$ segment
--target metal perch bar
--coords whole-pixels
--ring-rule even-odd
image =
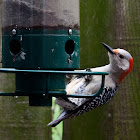
[[[23,92],[21,93],[0,93],[0,96],[45,96],[45,93],[28,93],[24,92],[26,93]]]
[[[16,73],[20,72],[35,73],[48,73],[63,74],[67,74],[80,75],[78,74],[85,75],[108,75],[108,73],[106,72],[94,72],[80,71],[63,71],[49,70],[22,70],[18,69],[4,68],[0,68],[0,72],[9,73]]]

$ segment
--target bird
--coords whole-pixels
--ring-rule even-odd
[[[131,72],[133,68],[133,58],[129,52],[123,49],[117,48],[118,49],[113,49],[108,45],[102,42],[102,45],[107,49],[109,58],[109,64],[104,66],[93,68],[88,68],[80,71],[102,72],[108,72],[108,75],[105,76],[105,82],[104,87],[102,93],[98,96],[91,98],[76,98],[66,97],[68,98],[59,97],[55,99],[56,104],[58,104],[63,109],[57,119],[49,123],[48,126],[54,127],[58,125],[60,122],[70,118],[78,116],[83,114],[104,104],[111,100],[111,99],[115,94],[118,87],[127,74]],[[73,94],[80,95],[90,95],[94,94],[100,89],[101,85],[101,75],[89,75],[85,76],[83,75],[79,75],[77,76],[73,76],[73,77],[70,82],[66,85],[66,93],[69,95]]]

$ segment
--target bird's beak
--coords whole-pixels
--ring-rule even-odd
[[[115,54],[115,53],[111,47],[106,44],[102,42],[102,44],[111,54]]]

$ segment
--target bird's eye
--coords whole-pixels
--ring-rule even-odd
[[[122,60],[124,57],[123,55],[119,55],[119,56]]]

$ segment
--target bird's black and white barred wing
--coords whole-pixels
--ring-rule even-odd
[[[83,104],[80,106],[74,111],[72,116],[71,117],[82,115],[82,114],[98,107],[104,104],[110,100],[115,94],[117,89],[117,86],[113,89],[109,87],[105,87],[103,91],[99,96],[95,97],[92,99],[88,100]]]

